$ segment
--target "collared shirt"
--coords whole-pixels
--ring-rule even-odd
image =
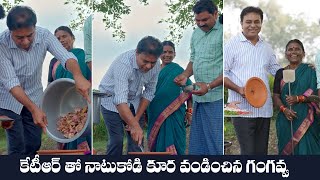
[[[195,29],[192,35],[191,42],[191,54],[190,61],[193,62],[193,68],[194,78],[196,82],[202,82],[209,83],[216,79],[219,76],[223,74],[223,29],[221,24],[217,21],[212,29],[208,32],[203,31],[199,28]],[[193,97],[194,101],[199,102],[211,102],[222,99],[223,95],[223,89],[222,85],[211,90],[203,96],[198,96],[194,95]]]
[[[268,77],[269,73],[275,77],[277,70],[281,68],[276,59],[276,56],[271,46],[259,37],[259,41],[254,45],[248,40],[245,37],[241,32],[238,35],[234,37],[228,42],[226,44],[224,48],[224,77],[228,77],[231,81],[240,87],[244,87],[248,79],[252,77],[258,77],[263,81],[267,88],[268,93],[267,100],[263,107],[259,108],[255,108],[250,105],[246,99],[242,98],[242,96],[236,92],[229,89],[228,92],[228,102],[241,101],[239,105],[240,109],[245,109],[253,113],[245,117],[263,117],[267,118],[272,117],[273,113],[272,102],[270,90]]]
[[[133,104],[136,112],[142,97],[150,101],[151,102],[154,97],[159,71],[160,73],[160,64],[159,59],[156,64],[152,69],[145,73],[140,70],[137,63],[135,50],[130,50],[120,55],[116,59],[111,65],[101,81],[99,87],[100,92],[108,93],[113,95],[110,97],[102,98],[101,105],[108,110],[115,112],[118,112],[115,106],[122,103]]]
[[[85,62],[90,62],[92,59],[92,18],[93,20],[92,16],[94,15],[90,15],[86,20],[84,24],[84,30],[83,28],[84,37],[84,44],[85,58]]]
[[[19,114],[24,106],[14,98],[9,91],[16,86],[21,86],[24,90],[26,94],[36,105],[40,105],[40,100],[43,94],[43,89],[41,80],[42,72],[42,67],[47,51],[59,59],[64,68],[67,60],[71,58],[77,60],[77,58],[71,53],[66,50],[52,33],[48,30],[40,27],[36,27],[34,40],[29,50],[27,51],[17,47],[11,36],[11,32],[7,30],[0,34],[0,108],[7,109]]]

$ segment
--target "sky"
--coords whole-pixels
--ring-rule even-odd
[[[37,26],[43,27],[47,29],[54,34],[54,30],[60,26],[64,25],[67,26],[70,24],[71,20],[75,18],[75,14],[71,14],[73,7],[70,5],[64,5],[64,0],[25,0],[22,5],[26,5],[32,8],[35,12],[37,16]],[[42,78],[42,82],[44,89],[47,85],[47,81],[49,65],[50,61],[53,57],[48,51],[43,65]],[[73,47],[83,48],[83,31],[73,31],[76,39]],[[6,19],[3,19],[0,23],[0,33],[7,28],[6,23]],[[0,0],[1,5],[3,0]]]

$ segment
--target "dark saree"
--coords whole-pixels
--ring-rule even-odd
[[[170,152],[173,154],[177,154],[181,155],[185,154],[186,146],[186,130],[184,121],[185,117],[185,109],[186,111],[185,101],[191,97],[191,93],[181,93],[181,88],[174,83],[174,78],[180,74],[185,70],[176,63],[170,63],[164,67],[161,71],[159,75],[154,98],[150,104],[147,111],[148,113],[148,146],[150,151],[159,152]],[[191,80],[187,80],[187,85],[191,84]]]
[[[313,103],[300,103],[292,105],[292,109],[293,111],[297,112],[297,118],[293,118],[293,143],[294,149],[292,149],[291,127],[290,122],[285,116],[283,112],[279,112],[276,123],[276,127],[278,140],[278,148],[279,154],[288,155],[292,154],[293,151],[295,155],[303,155],[320,154],[320,135],[319,116],[320,115],[316,114],[317,105]],[[316,72],[306,64],[301,63],[295,71],[296,82],[290,83],[291,87],[291,95],[303,95],[308,96],[312,94],[317,94],[317,89]],[[276,75],[275,82],[274,93],[280,94],[281,99],[283,103],[286,107],[290,107],[286,102],[286,97],[289,93],[289,88],[288,83],[283,83],[283,69],[279,69]]]
[[[73,79],[73,77],[72,73],[63,68],[59,61],[55,58],[53,58],[50,63],[49,69],[48,80],[49,83],[53,81],[54,80],[61,78],[68,78]],[[83,49],[78,48],[74,48],[69,51],[71,52],[77,57],[79,66],[83,76],[88,80],[90,80],[91,76],[91,72],[85,62],[85,53]]]
[[[89,68],[85,62],[85,53],[83,49],[77,48],[73,48],[73,49],[69,51],[71,52],[77,57],[79,66],[83,76],[88,80],[90,80],[91,76],[91,73]],[[73,75],[70,72],[63,68],[61,64],[57,67],[56,72],[56,79],[63,78],[69,78],[73,79]]]

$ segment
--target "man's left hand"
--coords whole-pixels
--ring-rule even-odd
[[[193,90],[192,93],[193,94],[200,96],[202,96],[206,94],[209,90],[207,86],[207,83],[202,82],[198,82],[194,84],[200,88],[197,90]]]
[[[79,77],[74,77],[77,90],[87,101],[87,102],[91,103],[90,96],[89,98],[89,94],[91,87],[91,83],[82,76],[77,76]]]

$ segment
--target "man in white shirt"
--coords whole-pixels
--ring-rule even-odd
[[[8,29],[0,34],[0,115],[5,115],[15,120],[12,129],[7,129],[8,149],[8,154],[13,154],[34,155],[41,145],[41,128],[45,131],[47,124],[46,114],[39,108],[41,98],[43,93],[43,89],[41,81],[42,67],[47,51],[51,53],[60,60],[62,65],[73,74],[77,90],[86,99],[90,102],[89,96],[89,92],[91,85],[83,76],[80,69],[76,58],[72,53],[68,52],[51,32],[47,29],[36,26],[37,19],[36,15],[32,9],[26,6],[15,6],[9,12],[7,16],[7,23]]]
[[[275,53],[269,44],[267,43],[258,35],[261,30],[263,18],[263,13],[260,8],[250,6],[243,9],[240,16],[241,20],[242,32],[227,42],[224,48],[224,84],[227,89],[228,87],[228,102],[240,101],[239,108],[252,112],[252,114],[239,118],[231,118],[237,135],[242,155],[267,155],[268,143],[270,120],[273,114],[272,102],[269,84],[268,75],[270,74],[274,76],[277,70],[281,68],[276,59]],[[263,107],[259,108],[252,107],[245,98],[244,91],[244,87],[247,81],[252,77],[257,77],[263,80],[267,88],[268,93],[267,100]]]

